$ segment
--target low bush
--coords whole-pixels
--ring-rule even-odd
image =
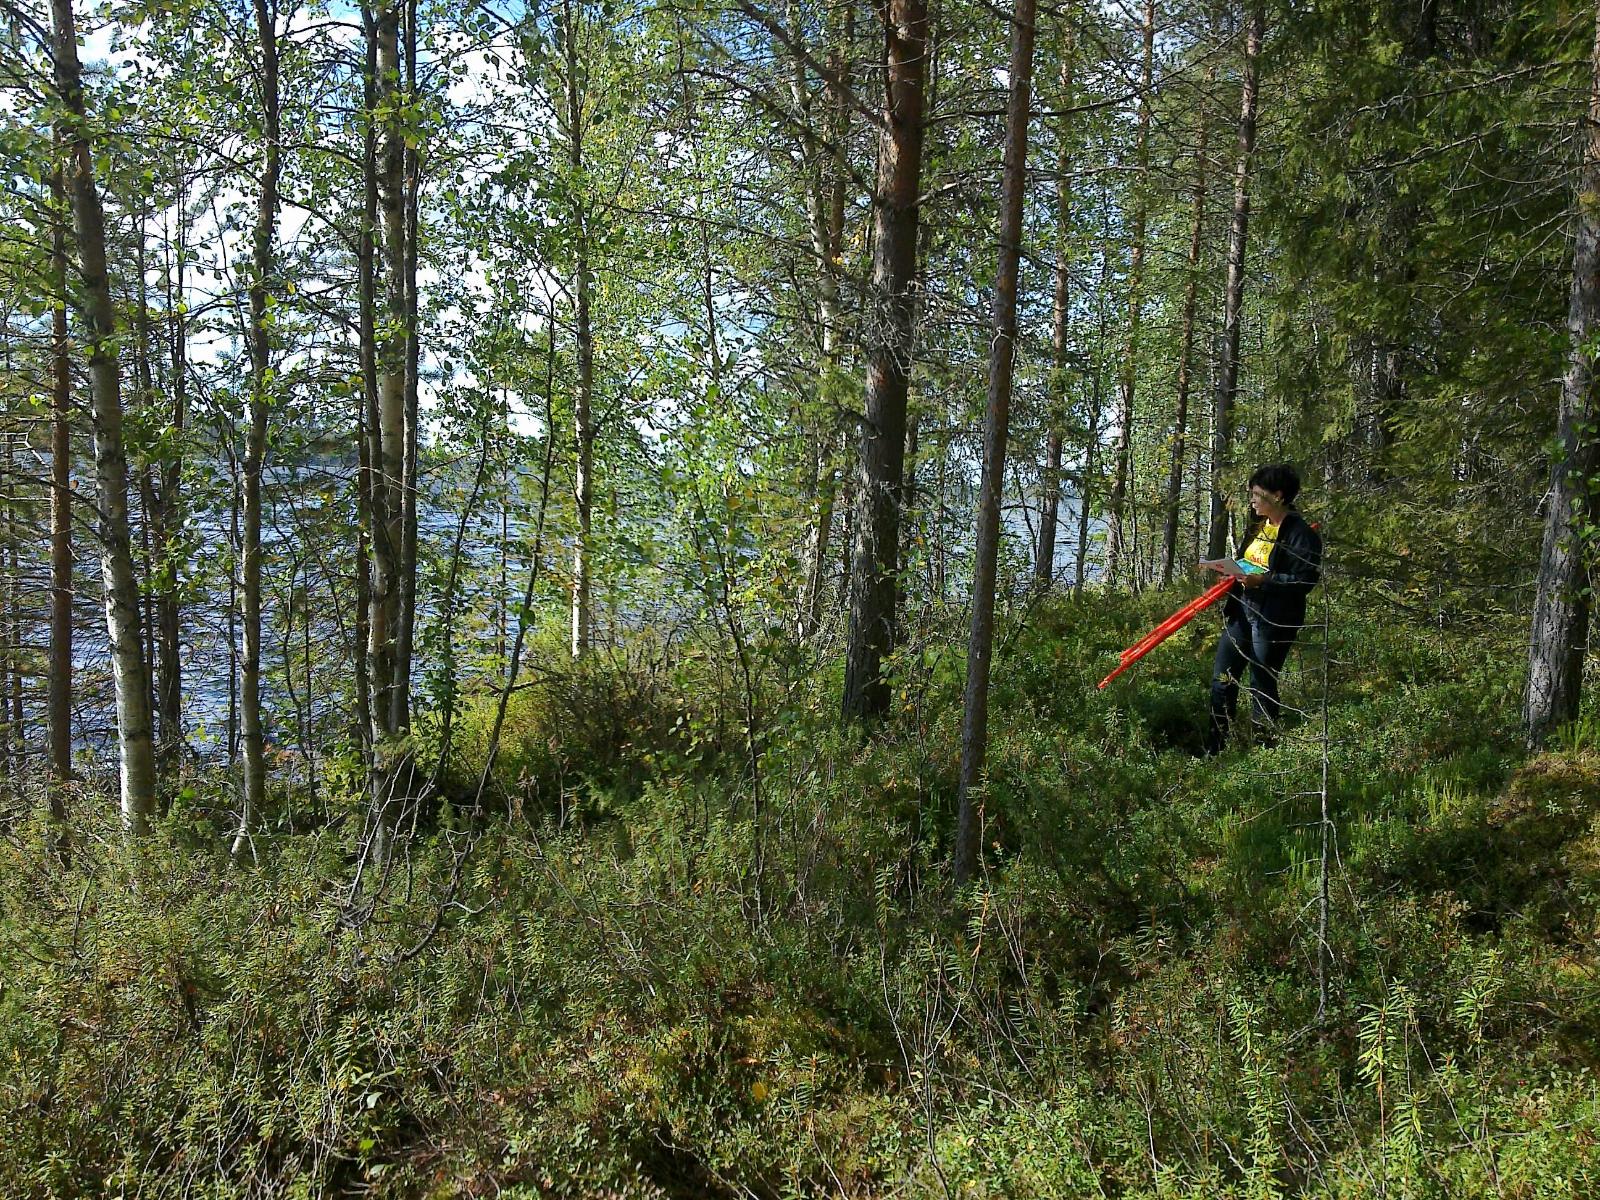
[[[946,873],[959,757],[959,678],[936,638],[899,663],[896,713],[871,737],[837,728],[827,674],[762,657],[757,724],[726,663],[637,652],[558,671],[531,658],[527,687],[512,698],[489,812],[464,807],[486,749],[493,700],[473,700],[457,722],[446,772],[449,815],[405,840],[388,870],[360,875],[358,789],[328,803],[347,818],[264,830],[253,865],[232,865],[222,835],[231,782],[203,777],[150,838],[126,850],[105,798],[75,800],[67,863],[43,821],[14,825],[0,846],[0,1193],[9,1196],[686,1196],[1586,1197],[1600,1184],[1594,1050],[1600,1025],[1600,758],[1581,726],[1532,759],[1503,727],[1508,685],[1485,656],[1403,653],[1404,630],[1348,616],[1326,677],[1308,643],[1286,691],[1298,710],[1275,750],[1242,740],[1218,760],[1193,759],[1209,657],[1205,630],[1172,640],[1126,683],[1095,692],[1108,661],[1167,601],[1150,597],[1039,604],[997,658],[980,885],[955,894]]]

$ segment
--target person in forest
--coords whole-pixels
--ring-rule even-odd
[[[1299,630],[1304,623],[1309,592],[1319,581],[1322,551],[1321,536],[1293,506],[1301,488],[1298,473],[1288,464],[1260,465],[1249,478],[1249,501],[1253,516],[1237,564],[1244,572],[1225,598],[1223,631],[1216,650],[1210,688],[1210,717],[1203,753],[1214,756],[1224,748],[1236,710],[1240,683],[1246,666],[1250,668],[1253,715],[1268,745],[1273,741],[1280,715],[1279,676]]]

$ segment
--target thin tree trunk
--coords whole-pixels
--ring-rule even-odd
[[[1097,305],[1098,326],[1095,357],[1096,367],[1091,373],[1090,411],[1079,490],[1079,507],[1074,579],[1074,592],[1080,595],[1085,584],[1089,537],[1091,494],[1095,483],[1104,401],[1102,374],[1098,364],[1103,361],[1107,336],[1107,324],[1104,298],[1109,294],[1111,271],[1109,213],[1102,203],[1102,211],[1107,213],[1101,239],[1101,267],[1097,293],[1101,300]]]
[[[268,307],[275,269],[274,249],[281,161],[276,0],[253,0],[261,68],[261,110],[264,138],[261,183],[253,242],[253,267],[249,290],[250,326],[248,340],[251,375],[243,481],[243,538],[240,558],[243,607],[243,648],[241,678],[241,724],[243,759],[243,789],[239,828],[231,848],[236,861],[253,849],[252,833],[265,808],[266,770],[260,693],[262,629],[262,477],[267,443],[272,343]]]
[[[0,745],[0,755],[3,759],[5,779],[11,796],[18,794],[22,776],[21,704],[13,702],[13,696],[20,700],[19,656],[21,641],[18,614],[18,576],[16,500],[21,489],[16,476],[13,438],[7,433],[4,437],[4,481],[11,494],[11,503],[6,506],[3,543],[0,547],[0,566],[4,572],[3,604],[5,619],[0,631],[4,638],[3,668],[0,672],[0,711],[5,713],[5,725]],[[11,366],[9,345],[6,356],[8,372]]]
[[[231,768],[237,761],[239,750],[239,656],[238,633],[239,609],[239,572],[232,568],[229,573],[229,590],[227,610],[227,640],[229,656],[228,682],[229,692],[227,762]],[[237,562],[242,542],[240,523],[241,479],[239,457],[230,445],[229,449],[230,489],[230,549]]]
[[[73,612],[74,587],[71,512],[71,386],[68,317],[68,269],[65,224],[67,220],[64,172],[59,169],[52,177],[53,198],[57,209],[52,231],[52,276],[57,295],[53,318],[52,356],[51,527],[51,608],[48,717],[52,785],[49,795],[51,819],[61,826],[65,821],[65,787],[72,775]]]
[[[496,613],[495,662],[503,664],[507,651],[510,597],[509,588],[509,515],[511,488],[510,455],[503,450],[500,460],[499,503],[498,585],[496,592],[495,609]],[[499,431],[502,447],[511,446],[512,438],[509,417],[509,389],[503,386],[500,390],[501,400],[500,426]]]
[[[155,505],[154,488],[150,465],[146,463],[135,471],[133,496],[138,502],[138,519],[135,525],[139,535],[142,571],[140,627],[144,638],[143,654],[148,680],[151,685],[149,704],[152,714],[152,738],[159,745],[159,730],[154,723],[157,708],[152,665],[156,657],[154,594],[155,559],[152,554],[151,535]],[[147,379],[147,361],[143,358],[137,334],[132,341],[136,388],[135,412],[149,411]],[[138,319],[135,314],[134,323],[137,329]]]
[[[9,607],[11,618],[9,638],[14,658],[11,676],[11,731],[14,748],[13,767],[15,772],[14,781],[18,785],[27,774],[30,741],[26,718],[24,675],[20,665],[23,652],[23,626],[20,599],[23,587],[20,546],[21,536],[17,529],[18,522],[12,517],[13,535],[10,548],[10,583],[11,601]],[[13,449],[8,442],[8,456]]]
[[[163,673],[175,663],[176,655],[168,653],[162,637],[168,610],[176,611],[176,565],[168,547],[176,526],[171,513],[172,497],[166,486],[168,467],[165,457],[160,465],[148,464],[138,474],[143,513],[141,532],[146,568],[145,627],[146,661],[153,669],[152,707],[155,715],[156,759],[159,773],[171,772],[183,741],[177,684]],[[139,409],[153,410],[157,399],[152,367],[152,343],[146,282],[147,273],[145,216],[141,213],[136,248],[137,295],[133,308],[135,335],[133,345]],[[178,487],[174,477],[172,492]]]
[[[1264,33],[1264,8],[1259,3],[1253,7],[1247,29],[1232,220],[1230,227],[1222,352],[1214,400],[1211,464],[1211,500],[1207,557],[1218,558],[1226,552],[1229,538],[1229,515],[1223,488],[1231,465],[1233,409],[1238,390],[1245,259],[1250,205],[1250,176],[1256,136],[1259,55]]]
[[[1142,319],[1142,289],[1148,215],[1149,139],[1152,95],[1155,0],[1146,0],[1143,24],[1143,49],[1136,159],[1135,192],[1129,272],[1129,320],[1118,393],[1118,430],[1114,449],[1113,478],[1108,517],[1106,573],[1107,586],[1116,586],[1126,553],[1127,527],[1131,524],[1128,495],[1131,486],[1133,429],[1138,350]]]
[[[157,656],[155,603],[162,559],[160,548],[162,523],[153,466],[147,462],[137,469],[136,482],[139,510],[138,530],[142,555],[143,583],[141,594],[145,662],[152,689],[150,698],[159,777],[165,731],[160,727],[157,680],[154,673]],[[155,390],[150,355],[146,250],[147,234],[147,215],[141,210],[134,228],[134,270],[136,293],[131,306],[132,336],[131,345],[134,388],[134,410],[142,415],[152,413],[155,403]]]
[[[1066,418],[1066,371],[1070,298],[1071,220],[1073,201],[1070,146],[1064,117],[1057,134],[1056,241],[1052,311],[1052,373],[1049,385],[1050,406],[1040,525],[1034,563],[1035,586],[1042,590],[1050,586],[1054,578],[1064,436],[1062,431]],[[1069,33],[1062,51],[1059,82],[1059,107],[1066,111],[1072,104],[1074,47]]]
[[[986,761],[989,677],[994,635],[994,613],[1001,506],[1014,364],[1018,286],[1035,27],[1036,0],[1016,0],[1013,14],[998,254],[985,427],[984,456],[978,504],[972,609],[964,700],[954,870],[956,885],[965,885],[976,873],[979,847],[978,790]]]
[[[588,653],[592,638],[592,563],[591,552],[594,425],[592,416],[593,344],[591,321],[591,285],[587,238],[587,212],[583,197],[576,192],[583,167],[584,112],[575,13],[571,0],[564,3],[567,96],[565,120],[569,159],[574,188],[573,217],[577,251],[575,289],[575,316],[578,371],[574,400],[575,477],[573,486],[578,530],[574,539],[571,602],[571,654],[576,659]]]
[[[359,466],[357,495],[358,531],[356,574],[357,608],[354,655],[359,736],[372,771],[371,751],[381,732],[379,714],[388,696],[388,679],[381,647],[388,634],[375,582],[378,560],[377,542],[388,519],[377,466],[381,460],[379,382],[376,324],[377,294],[377,231],[379,219],[376,112],[378,51],[375,11],[364,4],[361,11],[365,40],[363,72],[363,135],[362,152],[363,198],[357,243],[359,360],[362,385],[357,420]]]
[[[170,347],[172,443],[158,470],[163,552],[183,525],[182,471],[187,414],[187,372],[186,317],[182,307],[184,297],[187,235],[184,208],[187,198],[186,187],[180,177],[175,258],[169,279],[173,280],[173,290],[166,301],[171,323]],[[162,741],[159,751],[164,760],[162,770],[174,771],[184,743],[182,718],[181,614],[176,565],[171,564],[156,599],[156,619],[158,628],[157,705]]]
[[[400,13],[393,0],[378,5],[373,30],[377,111],[372,119],[381,121],[375,162],[386,328],[376,340],[377,408],[372,425],[374,480],[372,509],[374,518],[371,641],[370,656],[375,692],[372,708],[374,744],[390,743],[401,731],[395,720],[404,707],[397,699],[401,613],[406,425],[406,341],[404,132],[400,114]]]
[[[403,337],[404,353],[403,467],[400,485],[401,507],[398,614],[392,724],[397,733],[409,730],[412,665],[416,625],[420,406],[419,401],[420,336],[418,325],[418,237],[420,194],[420,156],[414,141],[405,138],[402,160],[404,205],[402,269],[398,284],[404,311]],[[417,0],[407,0],[403,23],[404,83],[407,95],[414,102],[417,95]]]
[[[1577,717],[1589,624],[1588,571],[1592,535],[1586,531],[1593,511],[1589,496],[1600,459],[1600,437],[1597,433],[1593,341],[1600,319],[1600,18],[1597,14],[1589,103],[1583,128],[1581,169],[1575,196],[1575,245],[1568,315],[1570,348],[1560,396],[1557,435],[1560,449],[1547,498],[1546,518],[1531,626],[1528,681],[1522,718],[1529,746],[1541,745],[1555,725]]]
[[[1195,159],[1192,226],[1181,320],[1181,348],[1178,368],[1173,437],[1166,494],[1160,569],[1161,587],[1170,585],[1175,567],[1187,439],[1188,412],[1191,384],[1199,269],[1202,248],[1207,190],[1207,156],[1209,124],[1203,104],[1200,110]],[[1214,67],[1207,75],[1208,86],[1215,80]]]
[[[372,78],[370,121],[378,122],[365,200],[376,231],[380,229],[386,328],[379,338],[376,321],[378,282],[372,279],[370,297],[373,345],[373,410],[369,414],[369,450],[373,473],[369,504],[373,525],[368,664],[373,692],[370,710],[374,756],[370,782],[369,851],[375,866],[387,863],[409,753],[401,743],[408,703],[402,694],[401,661],[404,590],[405,486],[407,471],[407,384],[408,338],[406,156],[401,87],[401,14],[396,0],[383,0],[367,19],[368,41],[367,71]]]
[[[874,212],[875,238],[864,422],[862,431],[850,607],[850,627],[842,705],[845,719],[873,719],[886,714],[891,696],[882,663],[895,646],[899,599],[898,550],[907,396],[913,346],[914,287],[918,240],[918,204],[924,124],[924,87],[929,45],[926,0],[886,0],[884,7],[886,46],[886,126],[880,141]]]
[[[1090,417],[1086,437],[1079,498],[1078,521],[1074,568],[1074,593],[1081,593],[1085,584],[1088,554],[1090,516],[1090,491],[1097,466],[1099,440],[1101,432],[1100,422],[1104,400],[1098,381],[1092,388]]]
[[[814,256],[818,265],[818,306],[821,331],[821,361],[818,382],[818,399],[831,408],[834,375],[839,371],[843,308],[839,283],[849,174],[845,157],[851,108],[839,85],[846,69],[846,52],[853,33],[854,9],[845,7],[841,31],[828,51],[831,77],[824,82],[831,116],[830,144],[824,147],[811,132],[809,100],[802,61],[794,55],[792,90],[804,129],[802,151],[808,161],[806,203]],[[812,453],[812,518],[805,545],[798,631],[802,639],[814,636],[821,624],[824,580],[827,569],[837,491],[838,469],[835,463],[836,425],[832,417],[817,433]]]
[[[89,144],[72,0],[52,0],[54,79],[64,110],[59,120],[68,158],[66,181],[72,204],[80,259],[83,311],[89,346],[89,364],[105,609],[112,661],[119,747],[120,800],[124,828],[131,837],[145,834],[155,807],[156,780],[148,676],[141,639],[138,586],[133,565],[129,521],[127,458],[123,442],[120,370],[116,350],[116,323],[107,270],[104,216],[94,177],[94,156]]]
[[[799,634],[803,639],[813,637],[821,627],[825,579],[827,574],[838,485],[839,471],[834,461],[834,431],[830,429],[819,436],[813,448],[813,468],[817,478],[814,489],[813,512],[805,548],[803,593],[800,607]]]
[[[578,527],[574,543],[571,607],[571,653],[574,658],[582,658],[591,648],[593,633],[592,528],[593,518],[593,450],[595,435],[592,412],[593,350],[589,262],[586,252],[580,250],[577,266],[576,307],[576,333],[578,356],[578,373],[574,407],[575,470],[573,487]]]
[[[900,562],[909,561],[911,545],[915,537],[917,517],[916,508],[920,446],[920,413],[908,410],[908,416],[904,465],[904,480],[901,499],[901,535]]]

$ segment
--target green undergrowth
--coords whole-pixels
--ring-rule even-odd
[[[435,798],[385,871],[362,864],[358,795],[326,800],[334,820],[265,837],[254,865],[231,866],[220,836],[224,781],[202,782],[134,852],[122,850],[104,797],[75,796],[69,866],[41,821],[12,827],[0,849],[0,1194],[8,1196],[1590,1197],[1600,1184],[1596,1035],[1600,1032],[1600,723],[1587,717],[1532,759],[1517,748],[1515,626],[1444,639],[1369,602],[1304,635],[1284,694],[1294,710],[1275,749],[1245,731],[1220,759],[1195,759],[1215,621],[1203,618],[1102,694],[1093,685],[1173,596],[1036,603],[996,656],[980,886],[956,895],[947,876],[958,770],[962,660],[955,630],[929,629],[897,662],[894,712],[866,739],[836,727],[837,675],[752,647],[758,720],[747,729],[742,674],[713,655],[603,657],[517,693],[484,811],[473,792],[493,707],[466,705]]]

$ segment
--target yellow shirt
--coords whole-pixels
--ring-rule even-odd
[[[1255,536],[1247,547],[1243,556],[1244,561],[1264,569],[1268,568],[1271,554],[1279,534],[1280,524],[1264,521],[1258,529]]]

